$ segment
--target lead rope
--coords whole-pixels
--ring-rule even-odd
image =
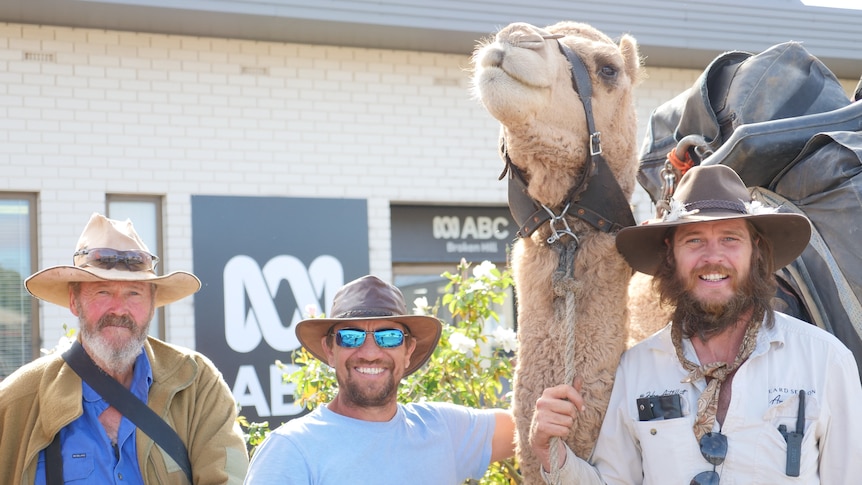
[[[573,275],[575,254],[579,246],[577,238],[573,238],[562,247],[558,245],[553,246],[560,254],[559,265],[553,276],[553,290],[555,294],[555,322],[566,321],[566,347],[571,358],[565,360],[565,383],[572,383],[575,376],[574,360],[575,352],[575,321],[576,297],[582,287],[582,283],[575,280]],[[562,445],[559,437],[552,437],[550,444],[550,469],[549,477],[552,485],[561,485],[561,465],[558,458],[558,451]],[[564,301],[559,297],[565,297],[563,306],[559,304]]]

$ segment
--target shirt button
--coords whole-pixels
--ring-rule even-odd
[[[650,433],[651,435],[655,435],[657,434],[657,430],[655,428],[651,428],[653,429],[650,429]]]
[[[118,473],[118,475],[117,475],[119,480],[123,480],[123,476],[122,473]]]

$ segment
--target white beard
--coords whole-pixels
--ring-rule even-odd
[[[88,326],[81,322],[80,327],[82,331],[82,341],[86,343],[86,347],[89,354],[108,374],[119,375],[128,372],[132,367],[137,357],[143,351],[143,345],[146,340],[149,324],[138,330],[121,348],[116,348],[103,337],[99,330],[103,327],[101,320],[96,331],[89,331]],[[137,327],[133,327],[131,331],[136,332]]]

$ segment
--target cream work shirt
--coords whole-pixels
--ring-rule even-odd
[[[829,484],[858,484],[862,474],[862,387],[854,356],[836,337],[817,327],[780,313],[775,313],[775,325],[771,328],[761,327],[753,354],[739,368],[732,382],[732,399],[723,424],[714,428],[728,437],[728,451],[724,463],[716,468],[722,485]],[[687,374],[676,357],[668,326],[624,353],[618,368],[607,414],[589,464],[569,451],[562,470],[562,483],[623,485],[636,484],[652,485],[689,483],[696,474],[714,468],[702,456],[692,428],[696,411],[696,401],[707,385],[704,379],[691,383],[680,382]],[[796,429],[800,389],[805,391],[805,419],[799,478],[785,475],[787,444],[778,427],[783,424],[792,432]],[[681,396],[683,416],[675,419],[639,421],[636,400],[641,397],[674,394]],[[685,339],[683,344],[686,357],[697,364],[698,359],[689,340]]]

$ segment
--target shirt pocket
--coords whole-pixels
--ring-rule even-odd
[[[95,454],[92,449],[78,445],[71,449],[63,449],[63,474],[65,483],[89,483],[95,469]]]
[[[763,417],[763,425],[765,429],[764,438],[760,443],[761,454],[767,458],[762,463],[774,463],[777,468],[776,473],[785,474],[787,459],[787,442],[778,427],[784,425],[788,433],[796,431],[799,411],[799,395],[791,395],[786,401],[768,408]],[[817,420],[820,413],[820,405],[818,399],[811,395],[806,395],[805,402],[803,436],[801,444],[800,478],[816,476],[819,456],[817,429]]]
[[[686,417],[672,419],[634,422],[634,430],[641,449],[644,472],[646,476],[654,475],[661,476],[650,472],[650,467],[656,472],[663,470],[675,469],[682,463],[692,463],[699,455],[699,449],[694,437],[691,418]],[[692,450],[697,453],[697,457],[692,456]]]

